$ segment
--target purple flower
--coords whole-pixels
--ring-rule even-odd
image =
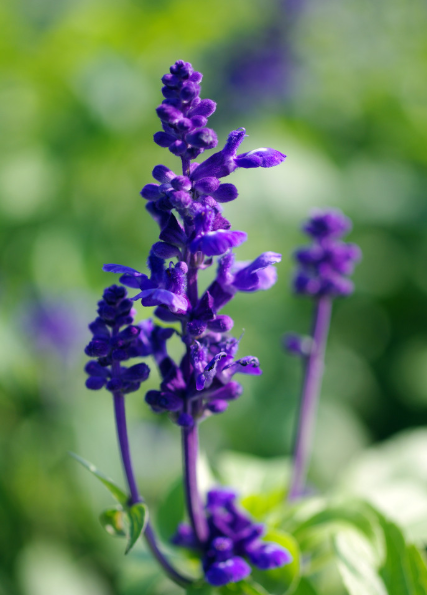
[[[124,287],[114,285],[109,287],[104,291],[103,298],[98,304],[98,317],[88,326],[93,337],[84,350],[87,356],[97,359],[89,361],[86,365],[85,370],[89,377],[86,382],[87,389],[98,390],[105,386],[110,392],[130,393],[139,389],[141,383],[147,379],[150,371],[148,366],[144,363],[140,363],[127,368],[120,363],[135,357],[147,356],[151,351],[140,337],[141,328],[132,324],[135,312],[132,307],[132,301],[127,298],[127,293]]]
[[[260,540],[265,530],[263,525],[252,521],[250,517],[240,511],[236,504],[236,492],[227,488],[218,488],[208,491],[206,509],[208,516],[209,535],[206,543],[203,548],[203,557],[202,562],[206,581],[213,586],[221,586],[244,579],[251,573],[251,568],[247,561],[261,570],[268,570],[281,567],[292,562],[292,557],[289,551],[277,544]],[[188,525],[180,524],[171,542],[178,546],[193,549],[198,546],[193,530]]]
[[[207,581],[218,586],[241,580],[250,573],[250,555],[258,566],[275,567],[284,563],[285,556],[263,546],[259,539],[263,529],[236,509],[233,498],[223,498],[211,491],[206,512],[202,509],[195,480],[188,478],[196,476],[197,442],[194,438],[198,423],[207,417],[225,411],[230,403],[242,394],[242,386],[232,378],[238,373],[258,375],[262,373],[258,359],[253,355],[236,358],[240,340],[230,335],[234,320],[218,311],[239,291],[251,292],[269,289],[276,281],[275,265],[282,258],[274,252],[265,252],[252,262],[234,262],[233,250],[248,239],[246,232],[232,229],[231,223],[223,216],[223,205],[238,198],[238,191],[235,185],[220,181],[238,168],[273,167],[283,162],[285,155],[276,149],[264,148],[237,153],[246,135],[244,127],[231,131],[222,149],[199,163],[194,162],[201,154],[218,146],[217,134],[208,124],[208,119],[216,109],[215,101],[200,98],[202,75],[186,62],[178,60],[162,78],[164,99],[156,111],[162,127],[154,136],[154,141],[180,159],[182,168],[177,174],[164,165],[156,165],[152,172],[155,183],[146,184],[141,191],[147,210],[160,227],[159,237],[152,245],[147,261],[147,273],[122,265],[104,264],[104,271],[119,274],[121,284],[138,291],[130,300],[124,288],[112,287],[99,306],[99,316],[92,329],[94,337],[85,352],[98,360],[87,366],[89,388],[96,389],[105,386],[114,393],[135,391],[148,374],[143,363],[126,368],[120,363],[132,357],[151,355],[159,369],[160,385],[146,393],[145,400],[155,414],[165,413],[182,429],[184,452],[188,513],[192,526],[191,531],[181,526],[175,539],[177,544],[203,549],[203,565]],[[132,303],[138,299],[145,308],[155,306],[155,316],[165,323],[181,323],[180,331],[155,325],[151,320],[133,325]],[[215,257],[219,257],[216,278],[203,294],[198,293],[198,273],[214,264]],[[181,338],[184,353],[178,360],[169,355],[168,342],[174,334]]]
[[[323,211],[314,211],[311,217],[303,226],[303,231],[313,238],[313,244],[299,249],[294,254],[298,267],[293,282],[295,293],[316,297],[325,296],[337,297],[350,295],[353,290],[353,284],[346,276],[352,273],[355,265],[361,258],[361,251],[357,245],[345,243],[339,239],[351,229],[351,221],[339,211],[330,209]]]

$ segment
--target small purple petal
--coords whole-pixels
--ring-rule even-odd
[[[149,289],[141,292],[132,299],[135,300],[141,299],[142,305],[147,307],[152,306],[164,305],[170,308],[173,313],[185,313],[188,308],[188,303],[185,297],[177,295],[164,289]]]
[[[88,378],[87,377],[86,384],[85,382],[87,388],[91,390],[99,390],[105,386],[106,382],[106,378],[102,377],[92,376]]]
[[[259,148],[237,156],[235,160],[238,167],[249,168],[258,167],[269,168],[277,165],[283,162],[286,157],[285,155],[278,151],[270,148]]]
[[[187,143],[197,148],[211,149],[217,146],[218,141],[217,136],[214,130],[207,128],[201,128],[193,131],[187,134],[185,138]]]
[[[194,188],[198,193],[208,195],[217,190],[221,182],[215,177],[207,177],[199,180],[195,183]]]
[[[133,268],[121,265],[113,264],[105,264],[103,267],[103,271],[106,272],[110,272],[120,274],[125,274],[123,273],[130,274],[136,276],[141,276],[142,274]]]
[[[122,378],[127,381],[145,381],[148,377],[150,372],[150,368],[144,363],[140,363],[130,367],[122,374]]]
[[[232,582],[237,582],[244,579],[246,577],[251,573],[251,568],[245,561],[243,558],[236,556],[234,557],[222,562],[216,562],[210,566],[205,575],[207,582],[214,586],[222,586]]]
[[[262,570],[269,570],[281,567],[292,562],[293,558],[289,551],[282,547],[274,543],[263,543],[258,547],[250,551],[249,556],[250,562]]]
[[[165,166],[163,165],[159,165],[155,166],[152,172],[152,176],[158,181],[163,184],[164,183],[169,183],[173,180],[172,179],[176,177],[175,173]]]
[[[180,256],[181,254],[180,250],[175,245],[165,242],[158,241],[152,246],[152,250],[155,255],[163,259],[167,259]]]
[[[208,322],[208,326],[209,330],[216,332],[223,333],[228,331],[232,329],[234,325],[232,318],[226,315],[218,315],[215,319]]]
[[[187,239],[185,232],[181,225],[173,214],[171,213],[168,220],[166,226],[162,230],[159,236],[160,240],[181,246],[182,246],[186,243]]]
[[[232,400],[237,399],[243,392],[243,388],[238,382],[232,381],[210,394],[209,398],[211,399]]]
[[[193,241],[190,245],[190,250],[194,253],[200,250],[207,256],[211,256],[224,254],[228,249],[241,245],[247,238],[247,233],[240,231],[219,230],[214,232],[209,232]]]
[[[168,148],[176,139],[175,137],[171,135],[161,131],[154,133],[153,139],[155,143],[161,147],[166,148]]]
[[[207,406],[207,409],[212,412],[212,413],[217,414],[224,412],[228,407],[228,402],[224,400],[218,399],[213,399],[215,400],[210,400]]]
[[[203,99],[195,108],[190,110],[189,117],[197,116],[201,116],[208,117],[213,114],[216,109],[216,104],[213,100],[207,99]]]
[[[236,199],[238,195],[238,190],[233,184],[229,183],[224,183],[219,186],[218,189],[212,192],[212,196],[220,203],[226,203]]]
[[[295,355],[302,357],[307,357],[312,351],[314,343],[311,337],[305,336],[289,333],[284,338],[284,347],[290,354]]]
[[[220,352],[211,359],[204,369],[204,371],[197,377],[196,382],[196,389],[200,391],[210,386],[214,377],[216,373],[217,366],[220,360],[228,356],[225,352]]]

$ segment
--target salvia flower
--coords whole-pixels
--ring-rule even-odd
[[[205,511],[197,487],[198,422],[212,415],[224,412],[230,403],[242,394],[242,386],[233,378],[237,374],[261,375],[261,368],[257,356],[237,356],[240,340],[232,336],[233,319],[220,311],[239,291],[250,292],[269,289],[277,280],[274,265],[281,261],[280,253],[265,252],[250,262],[236,262],[232,251],[248,239],[244,231],[232,229],[231,223],[223,216],[223,205],[238,198],[237,186],[222,180],[238,168],[269,168],[282,163],[286,156],[273,148],[261,148],[239,152],[246,133],[244,127],[231,131],[222,149],[197,164],[193,160],[218,145],[217,134],[208,125],[208,119],[217,107],[213,100],[200,98],[202,75],[187,62],[177,61],[163,77],[163,101],[156,110],[163,129],[154,135],[155,142],[180,158],[180,171],[175,172],[161,163],[152,170],[154,181],[140,190],[148,212],[160,227],[159,239],[151,246],[147,261],[148,274],[127,266],[116,264],[106,264],[103,270],[120,275],[120,283],[136,291],[128,300],[125,288],[114,286],[100,304],[99,316],[93,329],[94,338],[85,352],[98,360],[88,364],[90,387],[128,392],[137,388],[139,377],[128,380],[134,368],[125,369],[121,362],[138,355],[151,355],[159,369],[160,386],[147,392],[144,399],[155,413],[165,413],[182,429],[185,495],[191,530],[186,536],[187,542],[194,541],[203,555],[206,579],[212,584],[226,584],[243,578],[249,571],[248,560],[262,568],[276,567],[289,561],[279,550],[262,543],[251,521],[238,512],[232,500],[225,506],[214,506],[212,494]],[[164,323],[179,323],[180,330],[157,325],[150,320],[133,326],[131,304],[137,300],[145,307],[155,307],[154,315]],[[215,279],[200,296],[198,289],[198,272],[213,265],[216,258],[218,264]],[[167,343],[175,334],[181,338],[184,353],[180,361],[170,357]]]
[[[236,496],[235,492],[226,488],[211,489],[207,495],[206,509],[207,513],[209,530],[209,537],[204,547],[202,563],[206,581],[213,586],[221,586],[244,579],[251,573],[251,565],[263,570],[268,570],[284,566],[292,561],[292,557],[289,551],[276,543],[262,541],[262,537],[265,532],[264,524],[253,522],[248,515],[243,513],[236,504]],[[181,524],[172,540],[175,545],[191,549],[197,548],[197,541],[191,527],[185,524]]]
[[[298,267],[293,282],[295,293],[316,297],[325,296],[335,297],[350,295],[353,290],[353,284],[347,276],[352,274],[355,264],[361,259],[361,251],[357,245],[341,241],[342,237],[351,229],[351,221],[338,210],[329,209],[324,211],[314,211],[302,230],[312,238],[312,244],[297,250],[294,255]]]
[[[133,392],[139,389],[141,383],[147,379],[150,371],[146,363],[139,363],[127,368],[121,363],[132,358],[150,355],[150,346],[140,338],[141,328],[132,324],[135,312],[132,307],[133,303],[127,296],[125,287],[114,285],[107,288],[104,292],[102,300],[98,302],[98,316],[89,326],[93,338],[85,349],[85,353],[93,359],[86,364],[85,370],[89,377],[86,381],[87,389],[98,390],[105,386],[112,393],[119,392],[123,394]]]

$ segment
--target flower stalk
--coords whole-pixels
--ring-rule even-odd
[[[332,302],[328,297],[323,297],[317,301],[315,309],[312,337],[313,341],[311,352],[305,363],[305,370],[300,405],[293,456],[292,477],[288,497],[290,501],[297,499],[303,495],[306,483],[307,472],[311,456],[316,416],[324,368],[324,358],[329,328]]]
[[[354,270],[354,266],[361,257],[361,251],[357,245],[343,242],[339,239],[351,229],[351,221],[339,211],[330,209],[323,211],[314,211],[302,230],[312,238],[312,244],[298,249],[294,254],[298,267],[293,282],[295,293],[309,297],[313,300],[315,305],[312,332],[311,337],[301,337],[297,335],[287,335],[285,345],[289,352],[304,359],[304,373],[296,435],[293,452],[293,463],[290,487],[288,493],[288,500],[292,501],[301,497],[305,493],[307,473],[313,444],[316,416],[324,367],[325,350],[328,336],[333,299],[350,295],[353,290],[353,284],[348,277]]]
[[[130,494],[130,504],[132,505],[144,501],[138,489],[133,469],[130,452],[127,428],[125,406],[125,398],[123,394],[115,392],[113,396],[116,427],[120,452],[124,471]],[[168,561],[160,550],[151,524],[148,522],[144,533],[144,537],[151,552],[166,574],[171,580],[180,586],[187,587],[195,582],[186,577],[176,570]]]

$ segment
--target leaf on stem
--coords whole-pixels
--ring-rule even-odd
[[[100,471],[91,463],[87,461],[75,453],[69,452],[69,454],[83,466],[88,470],[101,481],[110,492],[113,496],[121,505],[125,507],[128,501],[128,497],[126,493],[116,484],[109,478]]]
[[[125,529],[124,520],[124,510],[115,508],[117,509],[110,509],[103,512],[100,516],[100,521],[105,530],[111,535],[119,537],[126,537],[127,534]]]
[[[142,503],[136,503],[128,508],[126,512],[127,512],[129,523],[129,538],[125,553],[126,555],[131,550],[140,536],[145,530],[148,520],[148,510],[146,505]]]

